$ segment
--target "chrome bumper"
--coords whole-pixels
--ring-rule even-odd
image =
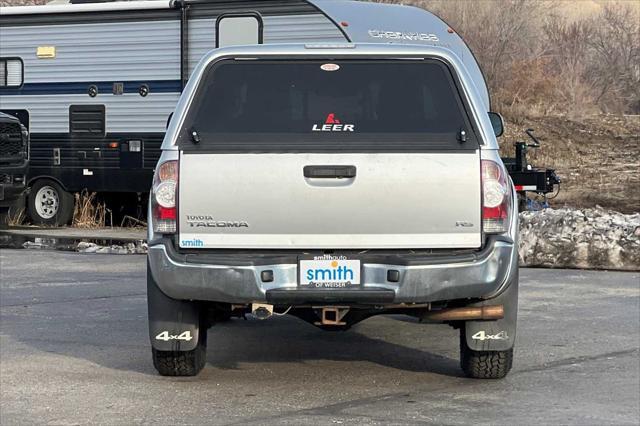
[[[299,289],[297,282],[297,264],[293,263],[252,266],[243,266],[189,262],[185,256],[177,256],[167,241],[151,245],[148,251],[148,260],[151,273],[159,288],[169,297],[181,300],[201,300],[234,303],[270,302],[269,294],[278,294],[278,303],[286,303],[288,294],[292,302],[301,303],[308,294],[310,302],[319,295],[331,295],[331,299],[321,298],[339,303],[343,294],[347,299],[342,302],[358,301],[358,294],[366,295],[366,303],[419,303],[468,298],[491,298],[499,294],[508,284],[512,275],[517,271],[517,251],[513,242],[505,240],[495,240],[470,260],[468,255],[458,261],[454,258],[447,259],[446,263],[438,263],[434,258],[421,264],[400,265],[369,263],[363,262],[363,285],[357,289],[347,291],[339,290],[315,290]],[[399,282],[388,282],[387,271],[391,269],[400,271]],[[261,281],[261,271],[273,270],[273,282]],[[380,294],[380,299],[376,300],[376,294]]]

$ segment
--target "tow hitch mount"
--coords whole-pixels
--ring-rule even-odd
[[[316,325],[343,326],[348,324],[342,320],[349,311],[349,307],[339,306],[326,306],[324,307],[313,307],[316,309],[320,309],[320,317],[322,319],[314,324]]]

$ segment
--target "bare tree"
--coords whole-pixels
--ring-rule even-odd
[[[567,112],[574,117],[585,113],[593,104],[593,85],[586,80],[586,72],[589,66],[589,52],[591,39],[594,30],[592,21],[579,20],[570,22],[566,19],[553,15],[544,26],[545,42],[544,52],[549,58],[548,72],[557,76],[559,83],[556,89],[557,97],[556,102],[562,104]]]
[[[589,45],[591,49],[591,61],[587,76],[597,89],[596,102],[607,112],[631,112],[640,113],[640,16],[637,9],[633,9],[627,4],[607,4],[599,15],[593,18],[594,26],[592,35],[589,40]]]

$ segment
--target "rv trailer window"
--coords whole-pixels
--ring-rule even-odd
[[[22,86],[23,82],[23,61],[19,58],[0,58],[0,88],[16,88]]]
[[[217,19],[216,26],[216,48],[237,45],[249,45],[262,43],[262,38],[263,24],[260,15],[251,13],[247,14],[239,14],[232,13],[222,15]]]
[[[69,108],[69,132],[74,135],[91,136],[104,136],[105,132],[105,105],[71,105]]]
[[[356,60],[244,61],[227,60],[216,63],[204,73],[182,128],[180,146],[191,150],[312,152],[321,151],[381,152],[463,151],[478,149],[478,142],[454,76],[445,63],[435,60]],[[202,143],[190,143],[195,130]],[[460,136],[462,130],[467,134],[463,143]]]

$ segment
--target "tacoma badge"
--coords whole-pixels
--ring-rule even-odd
[[[221,228],[241,228],[243,227],[248,228],[249,226],[248,222],[244,221],[237,221],[217,220],[210,216],[197,216],[187,215],[187,222],[190,227],[198,227]]]

